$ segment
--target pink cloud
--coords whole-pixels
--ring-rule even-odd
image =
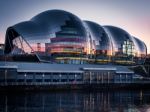
[[[149,32],[150,26],[150,17],[144,18],[145,17],[141,18],[143,17],[139,18],[136,19],[136,21],[135,19],[133,23],[136,28],[134,29],[139,30],[141,31],[139,32],[143,32],[145,34],[149,34],[150,36],[150,30]]]
[[[150,16],[148,17],[138,17],[140,18],[135,17],[131,19],[132,18],[126,18],[119,21],[115,24],[120,24],[120,27],[121,25],[123,29],[124,29],[131,34],[131,35],[136,37],[143,41],[145,41],[143,42],[147,45],[148,53],[150,53],[150,40],[149,42],[150,38]]]
[[[145,17],[141,18],[138,18],[135,22],[136,27],[137,25],[136,32],[139,36],[140,39],[144,41],[147,46],[148,50],[148,53],[150,53],[150,40],[149,42],[150,36],[150,17],[144,18]]]
[[[148,30],[150,29],[150,17],[148,18],[142,18],[138,21],[142,26],[143,27]]]

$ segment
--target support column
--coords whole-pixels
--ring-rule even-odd
[[[67,73],[67,83],[69,83],[69,73]]]
[[[102,79],[102,84],[103,82],[103,73],[101,73]]]
[[[33,83],[36,83],[36,81],[35,77],[36,73],[33,73]]]
[[[24,80],[26,85],[26,78],[27,74],[25,72],[24,76]]]
[[[121,80],[122,78],[120,77],[122,77],[120,73],[119,75],[119,82],[122,83]]]
[[[98,85],[98,80],[99,82],[98,78],[99,80],[98,75],[98,71],[96,74],[96,80]]]
[[[53,82],[53,73],[50,74],[51,82],[52,84]]]
[[[127,77],[128,79],[127,74],[126,72],[126,74],[126,83],[128,83]]]
[[[45,74],[43,72],[42,78],[42,82],[46,82],[44,80]]]
[[[7,85],[7,67],[5,70],[5,85]]]
[[[77,82],[77,79],[76,81],[77,74],[75,72],[75,82]]]
[[[61,78],[62,76],[60,72],[59,77],[59,82],[61,82]]]
[[[107,75],[108,81],[108,85],[109,83],[109,79],[110,81],[109,77],[110,73],[109,72],[107,73],[108,77]]]
[[[89,72],[90,78],[90,85],[91,83],[91,71]]]

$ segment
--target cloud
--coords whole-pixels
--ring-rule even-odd
[[[142,41],[143,40],[147,46],[148,50],[148,53],[150,53],[150,43],[149,39],[150,33],[149,28],[150,30],[150,17],[145,18],[144,16],[142,19],[142,17],[138,19],[137,19],[135,23],[136,28],[134,29],[138,30],[135,32],[139,35],[139,39],[140,37]]]

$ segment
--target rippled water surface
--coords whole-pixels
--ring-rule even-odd
[[[42,92],[22,93],[14,93],[0,94],[0,112],[150,112],[150,91],[145,91],[139,90],[141,91],[115,91],[95,92],[86,92],[76,91],[69,92],[71,91],[61,92]]]

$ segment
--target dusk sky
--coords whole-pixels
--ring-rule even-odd
[[[20,22],[29,20],[30,19],[37,14],[42,12],[46,10],[57,9],[65,10],[70,12],[76,15],[83,20],[88,20],[96,22],[100,24],[101,25],[113,25],[124,29],[132,35],[144,41],[146,44],[148,48],[148,53],[150,53],[150,0],[0,0],[0,43],[4,43],[4,39],[6,31],[8,27]]]

